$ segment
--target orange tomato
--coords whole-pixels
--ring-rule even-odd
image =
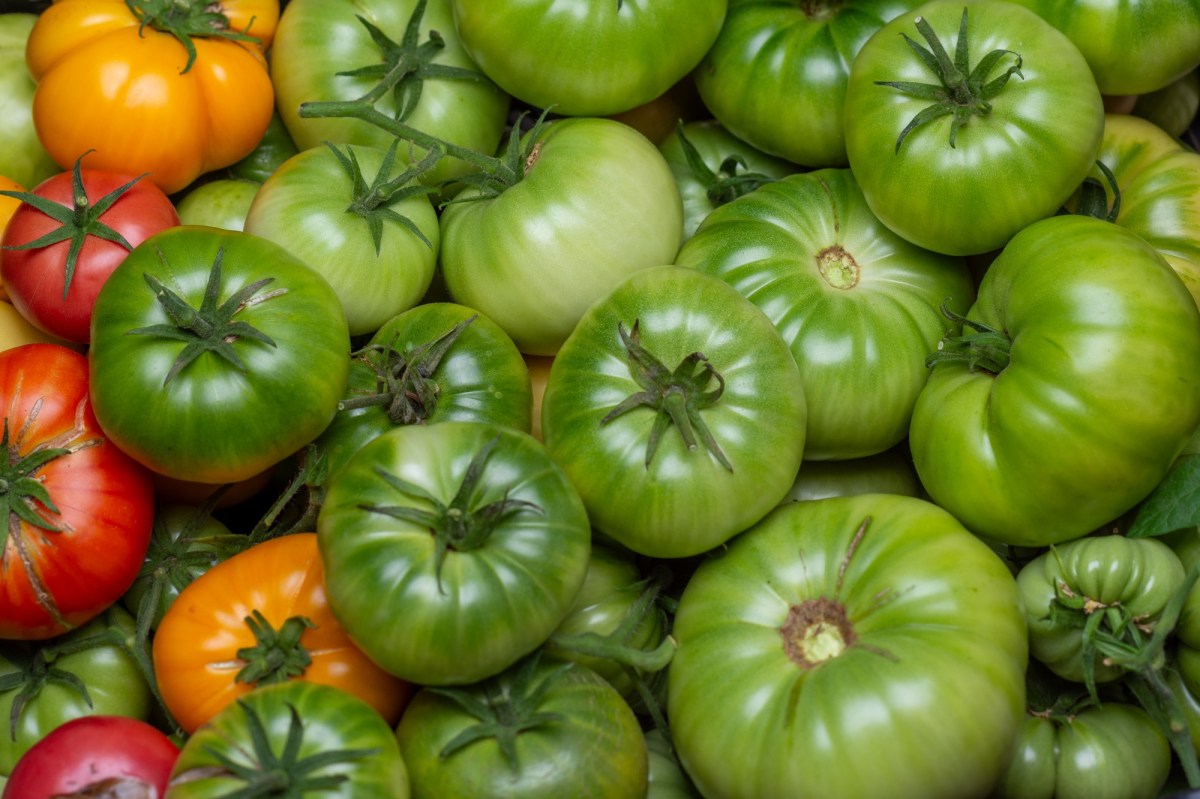
[[[196,57],[189,68],[187,48],[175,35],[148,24],[139,30],[141,19],[121,0],[58,0],[38,18],[26,45],[26,63],[37,85],[33,101],[34,125],[45,149],[65,171],[87,151],[94,150],[88,161],[91,168],[135,174],[149,172],[149,178],[168,194],[180,191],[205,172],[231,165],[255,149],[270,121],[275,98],[264,54],[279,16],[279,0],[223,0],[218,9],[228,20],[228,30],[256,37],[258,42],[191,35]],[[139,8],[167,3],[171,0],[133,0]],[[208,0],[186,0],[200,9]]]
[[[211,568],[182,590],[163,618],[153,638],[154,673],[165,705],[183,729],[190,733],[236,699],[253,689],[254,684],[238,681],[236,676],[253,661],[240,655],[262,643],[247,619],[257,611],[273,631],[281,632],[289,618],[302,617],[312,625],[300,628],[299,643],[311,661],[299,674],[288,677],[338,687],[368,702],[390,725],[394,725],[415,688],[382,670],[354,645],[327,605],[321,562],[314,533],[296,533],[258,543]]]

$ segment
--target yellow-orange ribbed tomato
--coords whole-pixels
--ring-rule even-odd
[[[213,7],[207,0],[131,0],[131,7],[123,0],[58,0],[40,16],[26,44],[26,63],[37,84],[33,102],[34,125],[45,149],[64,170],[88,150],[91,168],[136,174],[148,172],[150,179],[169,194],[183,189],[204,172],[231,165],[252,151],[269,125],[275,96],[263,52],[270,42],[279,14],[279,0],[223,0]],[[191,66],[183,39],[191,43],[196,54]],[[242,33],[258,41],[227,37]],[[189,22],[180,21],[189,12],[196,18]]]

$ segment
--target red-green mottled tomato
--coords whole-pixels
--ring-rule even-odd
[[[391,727],[369,704],[341,689],[305,681],[289,681],[256,688],[216,715],[187,739],[173,768],[164,799],[219,799],[245,790],[252,797],[257,786],[270,784],[273,795],[341,799],[410,799],[408,775]]]
[[[206,483],[235,482],[255,476],[312,441],[330,422],[345,391],[348,369],[349,335],[340,300],[325,279],[275,243],[247,233],[181,225],[147,239],[124,259],[102,287],[93,312],[90,358],[92,402],[101,427],[118,446],[153,470],[174,478]]]
[[[556,113],[584,116],[600,116],[626,111],[661,96],[696,66],[717,37],[726,13],[727,0],[511,0],[502,4],[488,0],[451,0],[456,28],[463,45],[484,72],[513,97],[540,108],[553,107]]]
[[[934,0],[895,18],[866,41],[851,68],[845,104],[847,159],[872,209],[888,227],[922,247],[951,254],[978,254],[1001,248],[1017,231],[1034,221],[1054,214],[1082,181],[1093,164],[1103,128],[1103,103],[1085,59],[1066,37],[1028,9],[1006,0]],[[954,81],[950,67],[960,53],[966,56],[963,70],[975,75],[965,88],[947,89]]]
[[[583,498],[593,525],[631,550],[654,557],[688,557],[716,547],[757,521],[780,501],[794,481],[805,446],[806,390],[793,357],[768,317],[722,281],[689,267],[661,266],[636,272],[587,312],[553,361],[542,402],[542,435],[550,454],[560,463]]]
[[[1200,65],[1200,3],[1195,0],[1141,0],[1135,3],[1107,0],[1082,3],[1069,0],[1014,0],[1035,12],[1065,34],[1084,55],[1101,91],[1109,95],[1141,94],[1160,89]]]
[[[766,152],[809,167],[834,167],[847,165],[843,108],[850,69],[863,43],[888,21],[920,4],[920,0],[808,0],[794,3],[777,0],[733,0],[718,38],[693,74],[704,105],[734,134]]]
[[[887,229],[871,211],[850,169],[828,169],[784,177],[713,211],[679,253],[675,262],[721,278],[765,312],[789,345],[802,375],[809,412],[804,457],[810,460],[858,458],[896,446],[907,434],[913,406],[929,375],[924,360],[940,338],[957,327],[939,308],[963,313],[974,299],[975,287],[964,260],[919,248]]]
[[[673,633],[679,644],[668,675],[668,717],[680,759],[702,795],[732,799],[902,797],[984,797],[1007,764],[1009,748],[1024,712],[1027,636],[1014,579],[997,555],[938,506],[913,498],[871,494],[790,504],[777,510],[700,565],[682,592]]]
[[[587,667],[531,657],[486,682],[452,689],[424,689],[415,696],[397,727],[397,738],[410,775],[413,799],[444,799],[448,797],[488,797],[492,799],[608,799],[644,797],[647,787],[647,751],[636,716],[609,683]]]
[[[1087,216],[1057,216],[1031,225],[1016,236],[989,267],[959,339],[946,339],[914,409],[909,441],[918,475],[930,496],[978,534],[999,543],[1040,547],[1081,537],[1128,511],[1159,483],[1200,422],[1200,313],[1183,283],[1151,245],[1128,229]]]
[[[373,333],[387,320],[417,304],[430,286],[437,258],[439,238],[438,217],[427,195],[394,151],[374,147],[321,145],[304,150],[282,163],[256,193],[245,219],[245,231],[279,244],[328,280],[341,300],[351,336]]]
[[[495,151],[504,130],[510,98],[484,77],[463,49],[451,15],[450,0],[319,0],[290,0],[281,14],[271,53],[271,75],[279,114],[298,150],[307,150],[327,142],[374,146],[386,149],[394,139],[390,134],[368,123],[354,119],[300,117],[302,103],[353,101],[371,92],[376,110],[447,142],[488,154]],[[423,177],[429,186],[471,170],[467,162],[447,157]],[[418,161],[425,151],[401,146],[399,157]]]
[[[330,606],[353,640],[384,669],[410,682],[425,685],[464,684],[494,675],[541,645],[565,617],[585,579],[591,543],[587,515],[574,487],[538,441],[522,431],[488,423],[447,421],[436,424],[400,426],[366,443],[330,480],[317,527]]]

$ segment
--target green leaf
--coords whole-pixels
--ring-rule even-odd
[[[1144,502],[1127,534],[1131,538],[1157,537],[1177,530],[1200,525],[1200,455],[1189,455],[1179,460]]]

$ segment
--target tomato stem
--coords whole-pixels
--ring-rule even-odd
[[[1005,332],[959,314],[951,309],[947,298],[941,305],[941,312],[947,318],[965,328],[971,328],[974,332],[948,335],[938,342],[937,350],[926,357],[926,366],[930,368],[943,363],[965,363],[971,372],[980,369],[996,376],[1007,367],[1010,361],[1012,341]]]
[[[315,626],[311,620],[303,616],[288,617],[277,631],[257,608],[244,620],[256,640],[255,646],[238,649],[235,656],[246,664],[235,676],[235,682],[244,683],[254,686],[277,683],[302,676],[312,663],[311,655],[301,642],[304,631]]]
[[[219,4],[206,0],[125,0],[126,7],[139,21],[139,36],[144,35],[144,29],[148,26],[175,37],[185,49],[187,56],[186,64],[179,74],[185,74],[191,69],[197,56],[194,38],[216,38],[262,45],[261,39],[244,32],[232,30],[228,17],[221,13]]]
[[[411,197],[436,193],[436,188],[414,182],[437,163],[443,154],[440,146],[433,148],[417,163],[413,164],[393,179],[388,179],[394,164],[399,140],[395,139],[387,150],[379,168],[371,183],[367,183],[353,148],[347,146],[344,152],[329,142],[325,142],[352,181],[351,202],[345,212],[358,215],[367,221],[376,254],[380,253],[384,220],[402,225],[432,250],[433,246],[429,239],[411,219],[395,211],[391,206]]]
[[[693,176],[705,189],[707,198],[714,207],[718,207],[776,180],[761,173],[749,171],[744,158],[737,154],[724,157],[715,172],[706,164],[696,147],[686,135],[684,123],[682,119],[677,122],[676,131],[686,162]]]

